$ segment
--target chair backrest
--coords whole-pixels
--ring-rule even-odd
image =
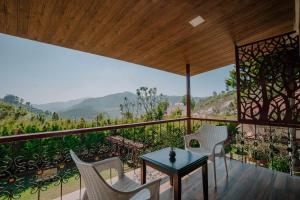
[[[78,158],[76,154],[71,150],[70,151],[71,156],[77,167],[84,181],[86,186],[86,190],[88,197],[89,200],[99,200],[110,199],[116,192],[112,187],[108,185],[104,179],[101,176],[98,171],[94,168],[92,164],[84,162]]]
[[[199,134],[199,140],[201,141],[201,145],[210,150],[212,150],[217,143],[221,142],[226,140],[228,136],[227,126],[221,126],[207,125],[203,125],[197,133]],[[217,153],[219,150],[218,148],[218,150]]]

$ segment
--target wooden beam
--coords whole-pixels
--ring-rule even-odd
[[[188,119],[187,122],[187,134],[190,134],[191,132],[191,105],[190,107],[191,102],[190,85],[190,64],[186,64],[186,114]]]

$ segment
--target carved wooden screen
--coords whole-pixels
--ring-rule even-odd
[[[285,126],[293,124],[298,124],[300,121],[300,76],[299,53],[299,37],[294,33],[289,33],[241,46],[236,46],[237,93],[238,109],[238,117],[240,122],[249,122],[259,124],[281,125]]]

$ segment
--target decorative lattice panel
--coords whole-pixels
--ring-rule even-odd
[[[300,120],[300,76],[299,53],[299,36],[294,33],[289,33],[241,46],[236,46],[236,55],[237,63],[236,67],[237,73],[237,86],[238,108],[238,116],[240,122],[248,122],[260,124],[273,124],[284,125],[299,124]]]

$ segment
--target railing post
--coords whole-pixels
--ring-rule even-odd
[[[191,105],[190,107],[191,102],[190,85],[190,64],[186,64],[186,109],[187,119],[188,117],[187,122],[187,134],[190,134],[191,132]]]

